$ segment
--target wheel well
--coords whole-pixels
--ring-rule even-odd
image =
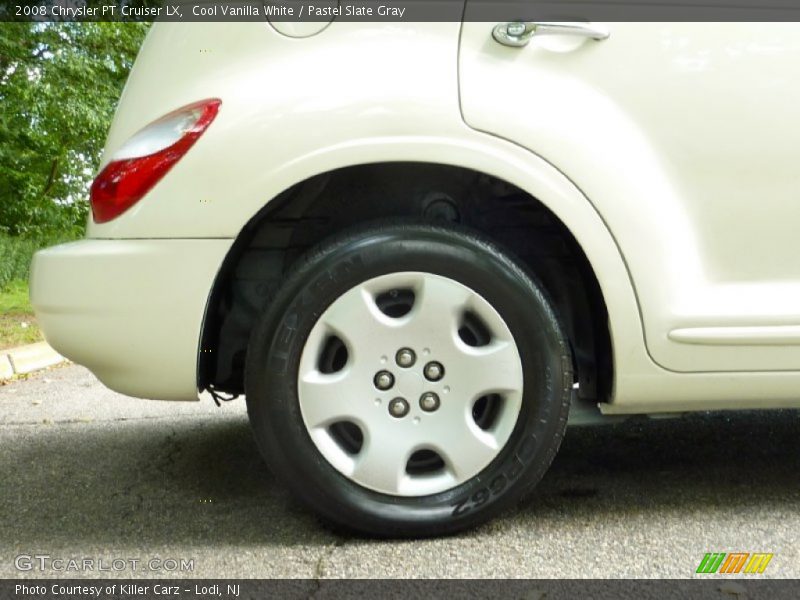
[[[202,336],[198,387],[233,393],[243,393],[245,358],[249,334],[256,319],[272,299],[286,271],[306,250],[333,234],[360,222],[396,217],[458,222],[480,231],[511,250],[534,273],[547,290],[570,341],[580,398],[604,401],[611,389],[612,367],[607,311],[596,278],[582,249],[562,222],[540,202],[515,186],[473,170],[429,163],[378,163],[345,168],[318,175],[294,186],[270,202],[243,228],[218,274],[208,305]]]

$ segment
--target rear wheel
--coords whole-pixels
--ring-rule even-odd
[[[259,447],[271,468],[299,498],[319,514],[341,526],[371,535],[416,536],[450,533],[481,523],[515,502],[540,479],[559,446],[567,418],[572,376],[566,343],[552,309],[539,285],[503,250],[471,231],[442,226],[386,224],[353,231],[322,244],[297,265],[253,332],[248,353],[246,384],[248,410]]]

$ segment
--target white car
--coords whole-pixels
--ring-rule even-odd
[[[32,268],[32,301],[49,343],[65,357],[88,367],[111,389],[142,398],[193,401],[205,390],[219,399],[244,393],[255,436],[266,462],[298,498],[329,521],[362,533],[395,536],[438,535],[474,526],[518,502],[541,478],[558,449],[567,423],[625,415],[732,409],[800,408],[800,179],[798,175],[800,27],[797,23],[333,23],[158,23],[151,29],[124,91],[92,193],[86,239],[38,252]]]

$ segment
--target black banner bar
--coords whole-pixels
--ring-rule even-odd
[[[733,598],[775,600],[796,599],[800,590],[800,582],[793,580],[774,580],[739,577],[712,577],[690,580],[255,580],[202,580],[180,579],[154,580],[102,580],[80,579],[45,580],[0,580],[0,600],[157,600],[172,599],[195,600],[239,600],[357,598],[410,600],[416,598],[438,600],[500,598],[507,600],[547,600],[604,599],[613,600],[631,598],[639,600],[729,600]]]
[[[205,22],[248,22],[269,20],[282,22],[329,21],[333,19],[349,22],[449,22],[465,20],[478,22],[525,21],[564,21],[641,22],[676,21],[691,22],[800,21],[800,0],[487,0],[295,0],[217,1],[157,0],[44,0],[40,1],[2,0],[0,4],[0,21],[150,21]]]

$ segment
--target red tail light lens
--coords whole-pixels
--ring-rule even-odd
[[[221,104],[220,99],[209,99],[183,107],[155,121],[130,138],[114,155],[111,160],[93,181],[90,194],[93,217],[96,223],[105,223],[119,216],[142,198],[189,150],[214,120]]]

